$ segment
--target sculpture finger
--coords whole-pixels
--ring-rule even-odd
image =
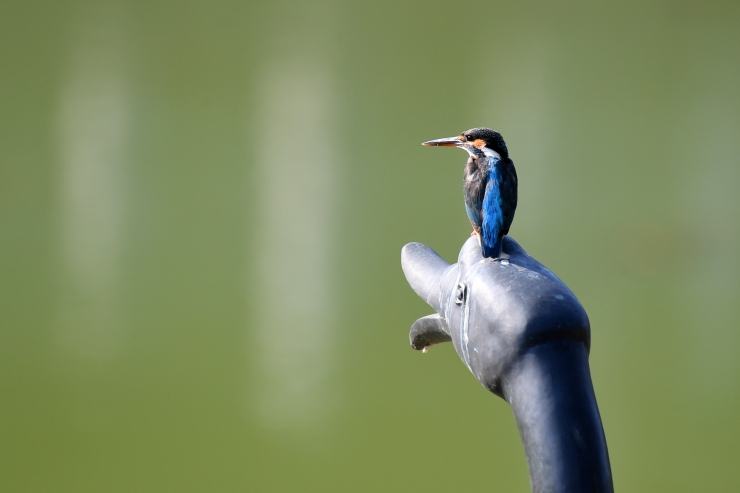
[[[411,327],[409,336],[411,347],[416,350],[421,350],[425,353],[431,345],[446,342],[450,342],[451,338],[447,324],[445,320],[437,314],[433,314],[418,319]]]
[[[407,280],[414,291],[439,313],[441,311],[440,284],[450,264],[443,259],[433,250],[429,247],[420,243],[409,243],[403,247],[401,258],[402,267]]]

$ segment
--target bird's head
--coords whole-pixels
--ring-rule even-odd
[[[451,146],[463,148],[471,155],[478,155],[483,154],[492,157],[499,157],[503,158],[508,157],[508,150],[501,134],[498,132],[489,128],[481,127],[471,129],[464,132],[458,136],[428,141],[423,143],[424,146]]]

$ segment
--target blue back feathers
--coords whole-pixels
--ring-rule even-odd
[[[488,258],[494,258],[500,255],[503,241],[504,216],[501,192],[500,186],[501,182],[501,172],[498,166],[499,159],[489,157],[490,169],[484,195],[482,210],[481,240],[482,256]]]

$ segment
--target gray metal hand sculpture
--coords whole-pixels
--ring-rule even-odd
[[[606,442],[592,384],[588,362],[590,343],[590,327],[586,313],[572,292],[555,275],[529,255],[508,235],[504,240],[502,258],[482,258],[477,238],[472,237],[462,246],[457,263],[450,265],[428,247],[419,243],[409,243],[402,250],[402,266],[410,286],[438,313],[418,319],[412,326],[410,336],[412,348],[421,350],[437,343],[452,341],[458,355],[483,386],[509,403],[514,413],[525,450],[533,492],[593,493],[614,492]]]

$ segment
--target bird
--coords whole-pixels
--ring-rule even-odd
[[[503,237],[508,234],[516,210],[518,197],[518,181],[515,168],[502,135],[498,132],[489,128],[478,127],[463,132],[458,136],[432,140],[422,143],[425,146],[443,146],[458,147],[467,151],[469,155],[464,171],[463,189],[465,208],[473,228],[471,236],[477,235],[481,249],[482,257],[487,258],[499,258],[502,254]]]

